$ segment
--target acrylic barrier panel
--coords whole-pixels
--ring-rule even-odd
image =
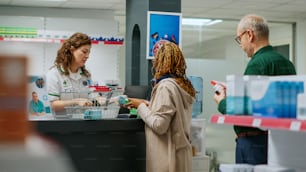
[[[192,117],[195,118],[203,112],[203,81],[202,77],[196,76],[188,76],[188,78],[191,82],[196,91],[195,102],[193,104]]]

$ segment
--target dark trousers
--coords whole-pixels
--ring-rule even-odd
[[[236,163],[245,163],[254,165],[261,164],[267,164],[268,141],[268,135],[258,135],[256,136],[250,136],[240,137],[236,139]]]

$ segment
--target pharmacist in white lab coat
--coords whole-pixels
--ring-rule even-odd
[[[80,106],[89,105],[92,103],[87,99],[86,95],[82,96],[73,97],[72,92],[81,92],[87,89],[91,82],[91,76],[90,72],[86,69],[85,64],[89,57],[90,52],[91,48],[91,40],[89,36],[83,33],[76,32],[71,37],[64,41],[62,45],[58,51],[54,64],[50,69],[47,74],[47,82],[46,80],[47,87],[48,97],[50,101],[52,110],[57,115],[61,115],[65,114],[65,107],[73,105],[78,105]]]

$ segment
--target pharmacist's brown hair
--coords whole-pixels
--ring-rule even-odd
[[[187,77],[186,74],[186,68],[187,68],[185,60],[183,55],[179,47],[174,43],[170,42],[165,42],[157,52],[154,57],[153,61],[153,65],[152,69],[155,71],[154,78],[156,80],[162,76],[167,75],[171,75],[175,76],[174,78],[180,87],[182,88],[189,94],[193,97],[195,97],[195,90],[190,81]]]
[[[82,46],[87,45],[91,45],[91,41],[90,37],[86,34],[78,32],[76,32],[70,37],[62,43],[62,45],[58,51],[57,52],[57,56],[55,62],[55,66],[60,68],[64,74],[65,75],[69,75],[69,67],[72,65],[73,55],[71,51],[72,46],[73,47],[76,49],[77,49]],[[81,68],[82,72],[86,77],[90,77],[90,73],[84,66],[82,67]]]

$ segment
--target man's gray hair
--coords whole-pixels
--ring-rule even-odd
[[[265,18],[261,16],[253,14],[251,14],[244,16],[240,21],[238,27],[239,30],[243,31],[248,30],[248,29],[253,31],[255,35],[258,39],[269,39],[269,27],[267,22]]]

